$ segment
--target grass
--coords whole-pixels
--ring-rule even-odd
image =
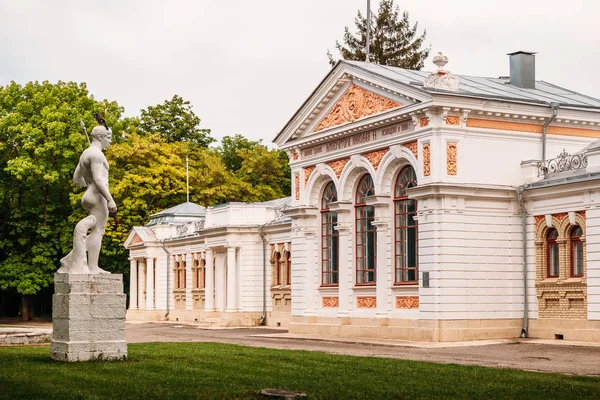
[[[0,399],[254,399],[259,389],[272,388],[303,391],[312,399],[541,399],[600,399],[600,378],[540,373],[514,370],[407,361],[402,360],[334,355],[318,352],[279,350],[210,343],[151,343],[147,344],[129,344],[129,360],[121,362],[61,363],[50,360],[48,347],[24,347],[0,348]]]

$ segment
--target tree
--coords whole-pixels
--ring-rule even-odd
[[[409,14],[405,10],[400,18],[399,6],[394,6],[394,0],[381,0],[378,13],[371,14],[370,53],[370,60],[378,64],[408,69],[421,70],[430,51],[430,46],[421,50],[426,34],[425,30],[421,36],[417,36],[417,22],[411,27],[409,21]],[[359,10],[355,22],[358,32],[358,36],[351,34],[348,27],[345,27],[344,40],[345,46],[336,41],[335,46],[343,59],[348,60],[365,61],[366,57],[365,49],[366,45],[366,19]],[[333,67],[336,63],[332,55],[328,50],[329,62]]]
[[[186,101],[175,94],[171,100],[167,100],[162,104],[154,106],[150,106],[145,110],[141,110],[140,127],[140,131],[148,133],[157,133],[168,142],[187,141],[205,148],[215,140],[210,137],[210,129],[200,129],[200,118],[192,111],[192,107],[189,101]]]
[[[252,141],[247,139],[241,135],[237,134],[234,136],[224,136],[221,142],[221,146],[218,150],[221,155],[222,160],[228,170],[235,172],[239,170],[241,167],[243,159],[240,155],[239,152],[244,149],[248,150],[262,143],[259,141]]]
[[[23,319],[27,318],[28,296],[35,294],[52,283],[54,273],[59,265],[59,260],[71,250],[73,238],[72,234],[74,225],[69,220],[75,209],[69,197],[74,190],[72,177],[79,155],[87,145],[85,135],[80,131],[79,121],[81,117],[88,127],[94,124],[93,114],[99,110],[110,124],[118,122],[123,109],[114,102],[98,102],[89,94],[85,84],[60,81],[56,84],[34,82],[21,86],[14,82],[0,89],[0,287],[3,291],[11,287],[23,296]]]

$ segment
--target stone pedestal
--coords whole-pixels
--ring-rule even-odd
[[[77,361],[100,360],[119,360],[127,358],[127,345],[125,338],[126,296],[123,292],[122,274],[70,274],[56,273],[54,278],[55,286],[55,293],[53,297],[53,331],[50,349],[53,360],[73,362]]]

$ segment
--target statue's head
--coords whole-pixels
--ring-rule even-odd
[[[112,138],[112,130],[105,127],[101,125],[96,125],[93,129],[91,133],[92,139],[94,141],[98,141],[102,144],[102,148],[106,148],[111,144]]]

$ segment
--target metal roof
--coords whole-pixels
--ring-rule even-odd
[[[185,202],[152,215],[147,226],[163,223],[174,223],[193,220],[199,220],[204,218],[206,214],[206,210],[204,207],[192,202]]]
[[[552,84],[544,81],[536,81],[535,89],[522,88],[509,84],[509,77],[492,78],[488,77],[481,77],[453,74],[459,82],[459,92],[453,92],[434,89],[424,87],[424,83],[431,72],[410,70],[364,62],[344,60],[340,63],[346,63],[397,82],[405,84],[429,93],[445,93],[463,96],[502,99],[539,104],[543,104],[555,102],[566,106],[600,108],[600,99],[584,95]]]

